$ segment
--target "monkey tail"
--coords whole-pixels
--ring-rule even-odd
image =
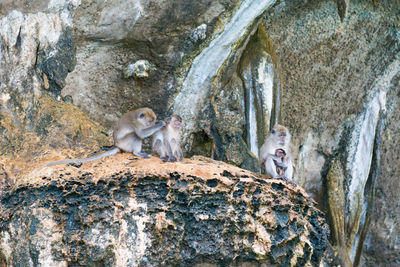
[[[46,165],[48,166],[48,167],[60,164],[69,164],[73,163],[74,164],[78,164],[92,161],[97,160],[103,157],[116,155],[117,153],[121,151],[118,147],[114,147],[109,150],[99,154],[95,155],[91,157],[80,159],[69,159],[58,161],[52,162]]]

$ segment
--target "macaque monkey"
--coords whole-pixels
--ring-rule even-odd
[[[88,158],[78,159],[68,159],[49,163],[47,166],[51,166],[59,164],[68,164],[72,163],[77,164],[96,160],[107,156],[111,156],[123,151],[124,152],[128,152],[142,158],[147,158],[151,157],[142,151],[142,139],[147,138],[167,124],[163,121],[155,122],[156,116],[152,109],[148,108],[140,108],[126,113],[120,118],[115,127],[113,133],[114,147],[107,151]]]
[[[274,163],[276,167],[276,172],[277,172],[279,176],[283,176],[285,172],[287,169],[287,165],[285,161],[289,158],[287,156],[285,160],[286,152],[282,149],[277,149],[275,152],[275,159],[273,159]]]
[[[264,164],[265,168],[267,174],[274,178],[280,178],[285,180],[290,183],[295,184],[291,181],[293,174],[293,165],[290,157],[287,153],[290,140],[291,136],[287,128],[281,125],[275,125],[272,130],[270,134],[265,141],[260,150],[259,157],[261,164]]]
[[[177,161],[175,154],[181,162],[184,156],[180,147],[180,131],[182,124],[182,119],[179,115],[173,114],[171,116],[165,119],[166,126],[157,131],[153,136],[152,148],[153,152],[157,153],[163,161],[173,162]]]

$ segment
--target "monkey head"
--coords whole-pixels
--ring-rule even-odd
[[[275,125],[271,131],[271,136],[276,142],[278,144],[282,146],[285,146],[289,144],[291,136],[287,128],[281,125]]]
[[[275,153],[275,157],[276,156],[282,159],[286,156],[286,152],[282,149],[276,149]]]
[[[170,125],[177,130],[181,130],[180,129],[182,126],[182,119],[179,115],[175,114],[172,114],[172,115],[165,119],[167,124]]]
[[[148,108],[141,108],[137,110],[137,120],[146,128],[153,126],[155,124],[156,116],[152,109]]]

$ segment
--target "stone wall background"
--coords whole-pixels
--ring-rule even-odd
[[[341,1],[226,1],[186,1],[116,0],[110,1],[48,0],[22,1],[2,1],[0,6],[0,176],[4,184],[12,184],[21,174],[43,162],[68,157],[82,157],[99,151],[101,147],[112,145],[112,125],[125,111],[144,106],[151,107],[161,118],[174,111],[180,111],[185,120],[184,145],[187,156],[199,154],[221,160],[258,172],[262,171],[257,163],[256,152],[272,124],[278,122],[289,127],[293,135],[291,148],[296,164],[295,180],[318,202],[321,209],[329,213],[331,229],[353,237],[343,242],[332,237],[331,241],[342,260],[368,266],[400,264],[400,201],[396,190],[400,185],[399,151],[400,43],[400,1]],[[368,147],[367,156],[361,165],[359,153]],[[202,81],[195,81],[189,73],[205,75]],[[338,6],[347,10],[342,22],[338,13]],[[327,179],[327,173],[334,173],[332,180]],[[254,6],[263,7],[255,14]],[[192,95],[197,104],[187,100]],[[338,201],[331,198],[338,192]]]

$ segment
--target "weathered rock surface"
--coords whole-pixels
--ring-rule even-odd
[[[316,266],[320,263],[327,244],[328,231],[323,216],[302,188],[288,185],[281,180],[272,179],[229,165],[206,158],[185,159],[180,163],[164,163],[158,158],[143,160],[124,153],[97,162],[87,163],[79,168],[71,166],[45,167],[35,170],[18,180],[16,184],[1,192],[0,222],[0,262],[9,266],[187,266],[270,266]]]

